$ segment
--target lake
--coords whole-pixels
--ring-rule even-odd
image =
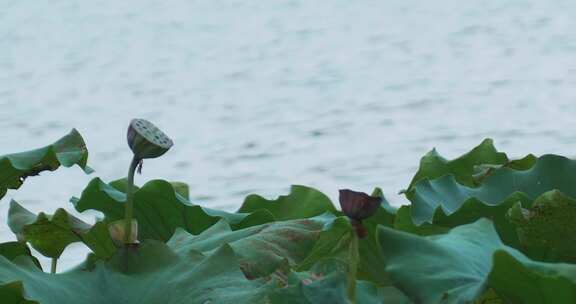
[[[574,156],[576,143],[576,2],[570,0],[446,1],[389,0],[367,1],[312,1],[296,0],[274,1],[189,1],[115,0],[80,2],[70,0],[48,1],[0,1],[0,155],[38,147],[52,142],[75,127],[83,134],[91,153],[89,164],[97,171],[87,177],[79,168],[65,169],[28,179],[22,190],[9,192],[0,205],[0,222],[5,223],[8,203],[12,197],[31,210],[52,212],[59,207],[72,208],[68,198],[79,195],[86,184],[97,175],[107,181],[126,176],[131,154],[124,137],[129,120],[136,117],[150,119],[174,139],[175,147],[160,159],[146,161],[142,175],[136,177],[137,184],[156,178],[188,182],[194,203],[231,211],[238,208],[247,194],[256,193],[272,198],[286,193],[292,183],[315,186],[336,201],[338,188],[347,188],[369,192],[376,186],[382,187],[387,198],[396,205],[407,203],[397,192],[407,186],[418,165],[420,157],[434,147],[449,158],[460,155],[490,136],[501,150],[518,157],[530,152],[537,154],[552,153]],[[84,259],[85,250],[78,244],[64,255],[61,264],[64,268]],[[0,227],[1,240],[14,239],[4,223]],[[92,222],[97,214],[86,214],[83,218]]]

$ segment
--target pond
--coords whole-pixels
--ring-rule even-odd
[[[568,0],[403,1],[312,1],[296,0],[274,1],[162,1],[142,0],[76,2],[71,0],[26,2],[5,0],[0,2],[0,154],[43,146],[76,127],[84,136],[91,154],[90,164],[97,172],[88,177],[78,169],[63,170],[32,179],[18,192],[10,192],[0,206],[0,221],[5,222],[8,202],[12,197],[31,210],[51,212],[59,207],[72,208],[68,198],[78,195],[91,178],[99,176],[109,181],[126,175],[131,155],[124,135],[130,118],[139,117],[151,120],[172,137],[176,146],[161,159],[147,161],[137,183],[156,178],[188,182],[195,203],[232,211],[238,208],[246,194],[259,193],[271,198],[286,193],[291,183],[315,186],[336,200],[338,188],[349,188],[367,192],[379,185],[393,204],[406,203],[397,193],[407,185],[418,165],[419,158],[434,147],[449,158],[459,155],[490,136],[498,147],[514,156],[549,153],[573,155],[576,147],[575,123],[576,109],[576,2]],[[62,265],[70,265],[84,259],[79,245],[65,255]],[[13,238],[5,224],[0,226],[0,236],[4,241]],[[93,222],[96,213],[83,216]]]

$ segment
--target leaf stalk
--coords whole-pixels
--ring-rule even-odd
[[[51,272],[49,273],[54,274],[56,273],[57,266],[57,262],[58,258],[52,258],[51,261]]]

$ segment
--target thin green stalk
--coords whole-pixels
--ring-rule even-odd
[[[59,259],[55,258],[52,258],[51,261],[51,274],[55,274],[56,272],[57,264],[57,260]]]
[[[352,230],[349,251],[349,267],[347,280],[348,284],[347,295],[348,293],[348,298],[350,303],[355,304],[356,302],[356,286],[357,270],[359,259],[359,250],[358,237],[356,233]]]
[[[130,165],[128,173],[126,193],[125,216],[124,242],[125,246],[130,244],[130,238],[132,231],[133,203],[134,176],[137,167],[140,161],[136,156],[134,156]]]

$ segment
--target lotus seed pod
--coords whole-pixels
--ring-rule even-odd
[[[346,189],[342,190],[339,190],[339,199],[342,210],[345,215],[351,219],[355,221],[360,222],[365,219],[375,214],[377,210],[381,203],[382,199],[378,197],[373,197],[365,193]]]
[[[108,227],[109,233],[112,239],[117,246],[121,246],[124,242],[125,227],[126,221],[124,220],[119,220],[111,223]],[[129,244],[134,244],[138,242],[138,225],[136,219],[131,219],[131,231],[129,240]]]
[[[128,129],[127,136],[128,144],[135,156],[139,159],[155,158],[160,156],[167,152],[172,147],[173,143],[171,139],[149,121],[142,119],[133,119],[130,124]]]

